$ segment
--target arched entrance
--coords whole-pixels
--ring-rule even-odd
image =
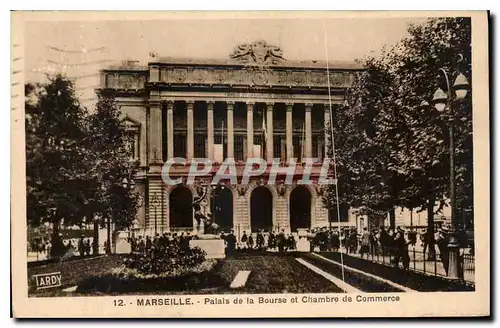
[[[169,200],[170,214],[169,212],[170,226],[172,228],[193,228],[193,221],[192,194],[190,189],[184,186],[178,186],[172,190],[169,196]]]
[[[251,227],[252,231],[258,231],[259,229],[263,229],[268,231],[273,228],[273,196],[271,192],[268,188],[262,186],[254,189],[251,194]]]
[[[213,214],[214,222],[218,225],[221,231],[230,231],[233,227],[233,196],[232,192],[229,188],[222,186],[216,188],[212,191],[211,198],[211,213]]]
[[[311,224],[311,194],[307,187],[303,186],[296,186],[292,191],[290,195],[290,221],[291,231],[296,231],[299,229],[309,229]]]

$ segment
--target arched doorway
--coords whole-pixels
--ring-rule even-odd
[[[233,196],[232,192],[229,188],[222,186],[216,188],[212,191],[211,198],[211,213],[213,214],[214,222],[218,225],[221,231],[230,231],[233,227]]]
[[[307,187],[303,186],[296,186],[292,191],[290,195],[290,221],[291,231],[296,231],[299,229],[309,229],[311,224],[311,194]]]
[[[192,194],[190,189],[184,186],[178,186],[172,190],[169,196],[169,200],[170,214],[169,212],[170,226],[172,228],[193,228],[193,221]]]
[[[261,229],[268,231],[273,228],[273,196],[271,192],[268,188],[262,186],[254,189],[251,194],[251,227],[252,231],[257,231]]]

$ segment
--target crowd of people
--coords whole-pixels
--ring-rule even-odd
[[[360,233],[355,227],[347,227],[342,229],[325,227],[303,230],[298,233],[286,233],[284,229],[266,232],[262,230],[255,232],[242,231],[238,239],[233,231],[220,233],[220,238],[224,240],[226,253],[259,251],[282,252],[296,251],[309,252],[313,251],[326,252],[345,252],[349,254],[359,254],[362,258],[377,255],[390,256],[394,265],[398,266],[402,262],[403,268],[408,269],[410,264],[409,245],[414,247],[420,241],[419,246],[422,246],[423,254],[432,246],[442,262],[445,270],[448,270],[449,251],[448,246],[449,240],[447,227],[440,227],[433,236],[424,231],[418,232],[414,229],[392,228],[381,227],[372,229],[364,228]],[[42,240],[34,246],[43,258],[57,257],[63,259],[75,256],[84,256],[95,255],[94,250],[99,251],[99,247],[94,247],[93,242],[82,235],[79,239],[65,240],[60,235],[54,237],[50,240]],[[199,238],[196,234],[188,231],[182,232],[167,232],[150,236],[133,236],[127,239],[131,252],[145,252],[155,246],[167,245],[171,243],[176,243],[188,249],[190,240]],[[104,251],[107,246],[105,240]]]
[[[93,243],[90,238],[85,238],[83,234],[80,238],[64,239],[61,233],[49,239],[37,239],[31,246],[31,251],[36,252],[39,260],[44,260],[52,258],[61,258],[63,259],[75,256],[82,256],[97,255],[92,251],[94,250]]]

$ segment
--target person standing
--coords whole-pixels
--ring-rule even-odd
[[[243,234],[240,241],[241,241],[241,247],[242,249],[246,249],[247,247],[248,239],[248,235],[247,237],[246,231],[243,231]]]
[[[279,252],[283,252],[285,251],[286,243],[286,239],[284,231],[284,229],[282,229],[282,231],[278,234],[277,241],[278,250]]]
[[[257,250],[262,251],[264,248],[264,236],[262,230],[259,230],[256,237],[256,242]]]
[[[78,243],[78,251],[80,256],[83,257],[85,254],[85,248],[84,235],[81,235],[81,236]]]
[[[253,235],[251,232],[248,237],[248,246],[250,250],[253,250],[254,246],[254,240]]]
[[[368,254],[370,250],[370,248],[372,237],[371,233],[368,231],[366,227],[363,228],[363,233],[361,237],[361,245],[360,250],[361,258],[363,258],[364,254],[367,254],[367,258],[368,258]]]
[[[147,253],[150,249],[151,249],[153,244],[151,239],[150,236],[147,236],[146,238],[145,249]]]
[[[234,234],[234,230],[231,230],[229,234],[226,237],[227,248],[226,249],[227,254],[231,254],[234,253],[236,246],[237,240]]]
[[[438,235],[436,239],[436,243],[438,247],[440,255],[440,258],[444,268],[446,275],[448,275],[449,263],[449,252],[448,248],[449,236],[449,232],[447,228],[443,227],[442,227],[438,229]]]

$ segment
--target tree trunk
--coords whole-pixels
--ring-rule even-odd
[[[434,236],[435,232],[434,225],[435,227],[434,220],[434,214],[435,198],[436,197],[432,196],[428,198],[427,213],[427,237],[428,259],[430,260],[434,260],[436,255],[435,250],[435,240]]]
[[[50,256],[51,258],[55,257],[59,257],[63,255],[64,251],[64,245],[59,235],[60,230],[59,223],[59,219],[54,219],[52,223],[52,228],[51,245]]]
[[[93,250],[92,251],[93,255],[97,255],[99,252],[99,223],[96,219],[95,221],[93,214],[92,217],[94,220],[93,221],[93,242],[92,246]]]
[[[110,217],[108,217],[106,218],[107,222],[107,237],[106,250],[106,254],[111,254],[111,221]]]
[[[390,210],[389,215],[390,213],[390,228],[395,229],[395,209],[393,206]]]

